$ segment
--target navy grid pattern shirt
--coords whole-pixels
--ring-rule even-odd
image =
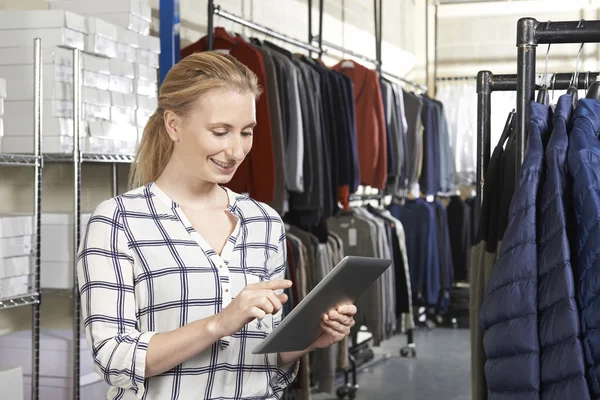
[[[93,352],[94,368],[110,385],[108,399],[187,400],[210,399],[278,399],[297,374],[298,362],[281,368],[277,364],[277,355],[253,355],[252,350],[281,322],[281,313],[250,322],[239,332],[216,342],[210,348],[173,369],[155,377],[145,379],[145,361],[149,340],[155,333],[166,332],[219,312],[248,284],[273,279],[283,279],[286,267],[286,248],[284,224],[278,214],[268,206],[227,190],[229,198],[228,212],[236,217],[237,223],[220,256],[194,229],[179,207],[154,182],[99,204],[92,216],[81,244],[77,267],[83,318],[87,341]]]

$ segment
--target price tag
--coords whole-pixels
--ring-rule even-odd
[[[357,245],[357,232],[356,228],[350,228],[348,231],[348,245],[352,247],[358,246]]]

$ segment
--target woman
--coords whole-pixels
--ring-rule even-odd
[[[324,333],[306,351],[256,356],[251,352],[280,322],[282,305],[288,300],[283,290],[291,286],[291,282],[283,279],[286,263],[286,244],[283,221],[270,207],[221,187],[229,181],[252,147],[252,132],[255,125],[255,102],[260,93],[256,76],[231,56],[215,52],[194,54],[182,60],[170,70],[161,86],[157,109],[147,124],[131,172],[132,191],[99,204],[91,219],[81,246],[77,271],[86,336],[94,359],[95,369],[110,384],[108,399],[188,400],[209,399],[277,399],[296,376],[298,359],[309,351],[329,346],[343,339],[354,324],[355,305],[345,305],[323,316],[322,326]]]

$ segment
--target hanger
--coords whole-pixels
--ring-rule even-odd
[[[505,126],[502,132],[498,145],[503,146],[506,141],[510,136],[513,131],[513,124],[515,120],[516,111],[514,108],[509,114],[506,121]]]
[[[549,96],[547,84],[548,61],[551,44],[548,44],[545,61],[545,65],[542,84],[538,92],[538,95],[536,101],[538,103],[548,106],[550,101]],[[547,22],[547,28],[549,27],[550,21]]]
[[[579,69],[579,64],[580,58],[584,43],[582,43],[578,52],[576,63],[575,71],[572,78],[569,88],[567,90],[567,94],[572,97],[572,103],[574,109],[578,101],[578,91]],[[584,20],[581,20],[576,28],[579,28]]]

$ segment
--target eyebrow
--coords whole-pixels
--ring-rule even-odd
[[[220,122],[216,123],[213,123],[209,124],[209,127],[212,128],[216,128],[221,127],[229,129],[233,129],[235,127],[234,126],[228,123]],[[253,128],[258,124],[256,122],[252,122],[248,124],[242,129]]]

